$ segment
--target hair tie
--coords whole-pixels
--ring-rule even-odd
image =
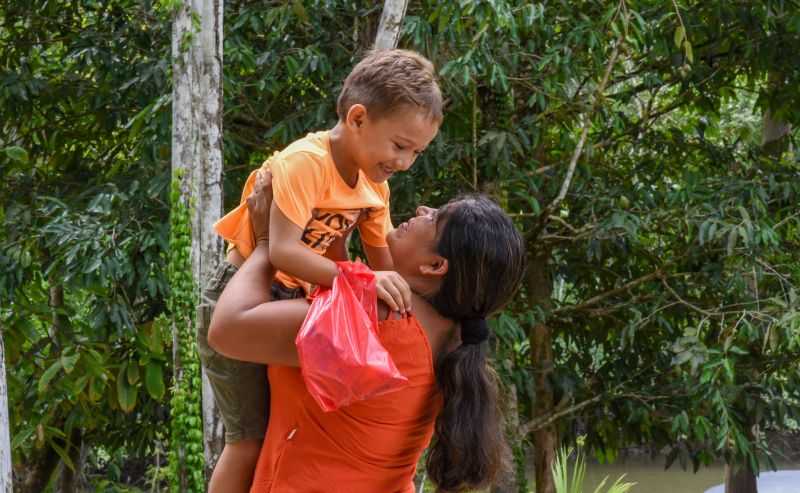
[[[461,336],[462,344],[478,344],[482,343],[488,339],[490,334],[490,329],[484,317],[469,317],[461,320]]]

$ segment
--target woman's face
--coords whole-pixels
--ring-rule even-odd
[[[435,248],[442,215],[439,209],[435,209],[425,206],[421,206],[416,209],[416,216],[399,225],[387,235],[388,248],[393,260],[395,270],[402,274],[404,269],[416,270],[418,266],[426,262],[431,254],[436,254]]]

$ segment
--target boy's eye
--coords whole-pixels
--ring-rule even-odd
[[[396,146],[397,150],[401,150],[401,151],[405,149],[405,146],[402,145],[395,142],[395,148]]]

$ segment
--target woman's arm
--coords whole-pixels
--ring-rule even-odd
[[[248,200],[257,247],[225,288],[218,301],[209,328],[208,339],[210,346],[225,356],[240,360],[288,366],[299,366],[294,339],[310,307],[306,299],[270,302],[270,287],[275,270],[269,261],[268,218],[271,199],[270,176],[266,175],[263,181],[257,176],[255,191]]]

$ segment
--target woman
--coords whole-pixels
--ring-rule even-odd
[[[307,391],[300,374],[294,338],[310,306],[304,299],[269,303],[267,287],[274,273],[268,254],[268,213],[272,195],[267,175],[248,200],[257,247],[221,295],[209,329],[208,341],[219,353],[234,358],[268,364],[272,396],[270,421],[251,491],[342,492],[414,492],[413,477],[418,459],[434,434],[426,465],[429,478],[443,491],[464,491],[490,485],[502,470],[507,454],[495,375],[486,364],[486,343],[491,330],[484,319],[501,308],[515,293],[524,268],[524,251],[521,237],[503,211],[486,197],[470,196],[452,201],[439,210],[419,206],[416,216],[389,233],[387,240],[396,271],[408,282],[413,292],[412,314],[402,317],[379,305],[379,337],[410,385],[402,390],[358,402],[330,413],[323,413]]]

